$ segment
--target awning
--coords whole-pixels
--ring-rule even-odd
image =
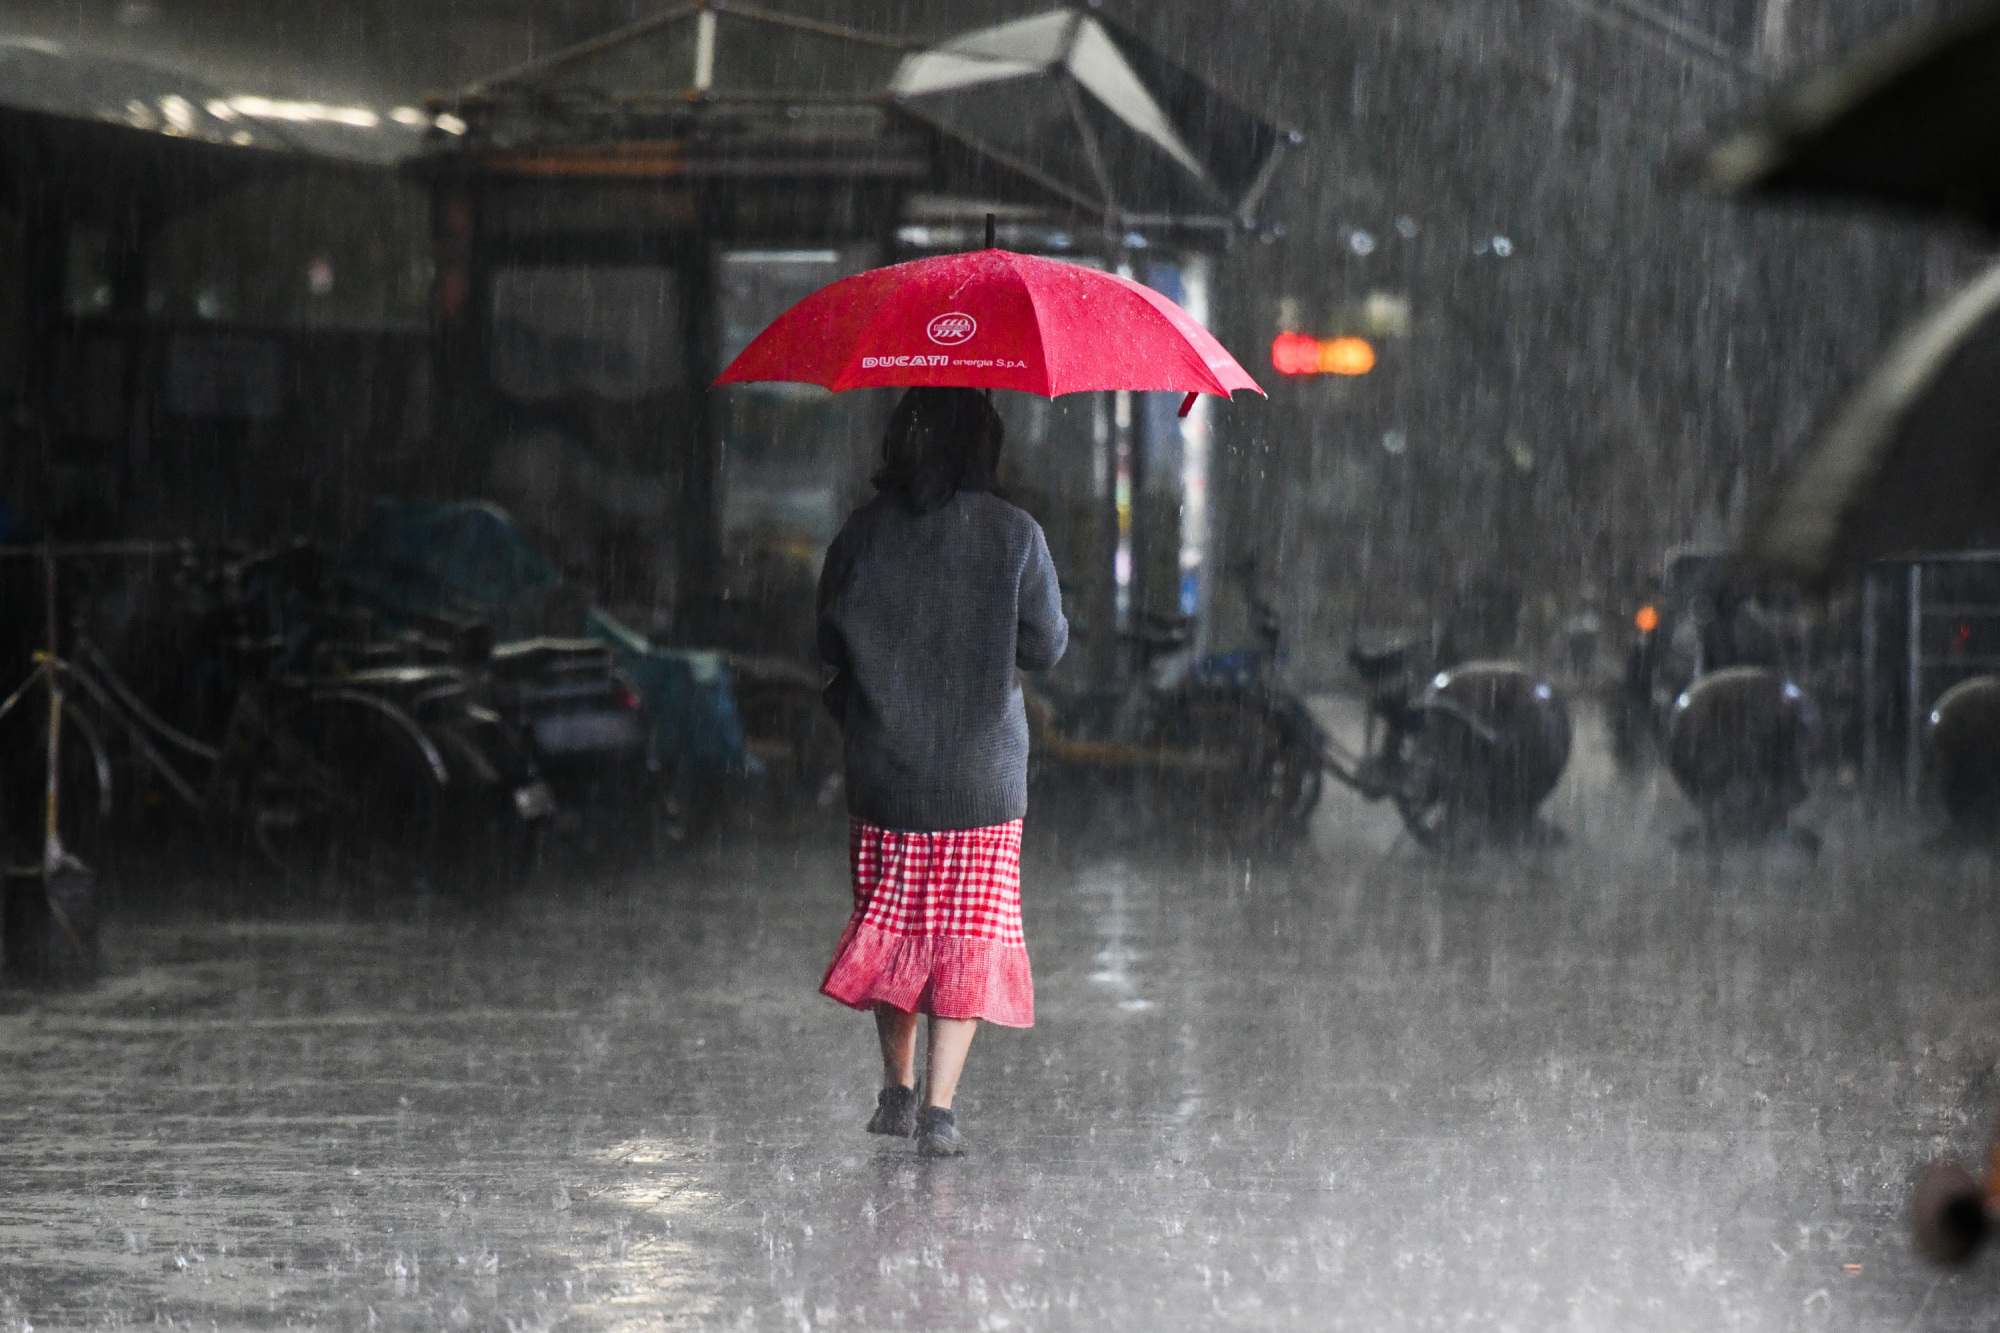
[[[1067,8],[969,33],[930,50],[855,29],[721,0],[698,0],[478,82],[436,105],[466,119],[465,157],[501,173],[603,177],[869,174],[897,178],[939,197],[962,197],[1006,214],[1010,205],[1123,231],[1159,227],[1230,231],[1258,225],[1286,147],[1301,137],[1267,123],[1121,29],[1082,8]]]
[[[448,103],[471,127],[464,148],[492,170],[529,175],[613,176],[877,174],[916,178],[926,170],[913,136],[893,132],[883,90],[909,46],[843,26],[712,0],[701,0],[645,19],[472,84]]]
[[[293,100],[261,90],[231,90],[173,68],[45,40],[0,38],[0,108],[160,135],[166,139],[223,148],[273,151],[360,163],[389,164],[418,150],[432,121],[417,108],[382,108]]]
[[[889,86],[899,109],[939,131],[944,140],[941,188],[1017,199],[1039,197],[1123,226],[1254,227],[1275,179],[1283,151],[1301,137],[1267,123],[1112,23],[1080,8],[1064,8],[972,32],[904,59]]]

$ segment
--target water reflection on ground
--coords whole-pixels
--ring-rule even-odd
[[[981,1034],[960,1104],[975,1156],[936,1164],[861,1131],[875,1091],[868,1023],[812,994],[847,907],[839,837],[708,847],[605,883],[543,885],[513,902],[456,909],[390,909],[356,922],[272,909],[247,922],[182,911],[129,912],[111,935],[111,977],[81,996],[0,998],[0,1326],[49,1328],[160,1321],[222,1327],[852,1329],[1982,1328],[2000,1314],[1993,1264],[1942,1280],[1908,1257],[1900,1209],[1913,1166],[1941,1148],[1975,1156],[1999,1107],[1994,868],[1985,858],[1928,853],[1910,833],[1870,834],[1841,798],[1813,810],[1827,851],[1677,852],[1671,835],[1687,817],[1669,793],[1612,777],[1587,739],[1575,771],[1550,808],[1570,845],[1440,863],[1397,838],[1393,816],[1330,791],[1310,846],[1256,861],[1044,820],[1031,835],[1026,902],[1042,1025]]]

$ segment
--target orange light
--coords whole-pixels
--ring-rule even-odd
[[[1321,371],[1338,375],[1357,376],[1366,374],[1375,366],[1376,354],[1371,344],[1363,338],[1347,336],[1319,343],[1317,349],[1317,368]]]
[[[1286,375],[1313,374],[1319,369],[1320,343],[1309,335],[1283,331],[1274,338],[1271,349],[1271,358],[1274,368]]]
[[[1655,607],[1651,605],[1645,605],[1640,608],[1634,618],[1634,622],[1639,631],[1643,633],[1650,633],[1657,629],[1659,622],[1659,615]]]

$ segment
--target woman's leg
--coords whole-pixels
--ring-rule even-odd
[[[978,1019],[944,1019],[932,1017],[930,1025],[925,1097],[927,1105],[949,1109],[978,1023]]]
[[[915,1087],[914,1062],[918,1016],[915,1012],[904,1012],[885,1002],[876,1002],[874,1009],[883,1061],[885,1086]],[[962,1065],[963,1049],[958,1057]]]

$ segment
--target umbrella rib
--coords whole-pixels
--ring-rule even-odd
[[[1228,398],[1231,392],[1182,330],[1175,326],[1174,330],[1189,357],[1191,367],[1206,381],[1198,391]],[[1147,312],[1173,326],[1173,321],[1149,299],[1150,289],[1136,279],[1117,274],[1108,274],[1122,284],[1130,284],[1122,287],[1128,299],[1138,302]],[[1182,392],[1178,389],[1167,389],[1173,392]]]
[[[1011,388],[1051,398],[1063,393],[1109,389],[1195,391],[1227,398],[1234,387],[1256,387],[1221,344],[1171,300],[1130,277],[1051,259],[994,249],[917,260],[840,280],[794,306],[766,329],[718,376],[718,384],[770,379],[815,383],[837,392],[862,387],[926,384]],[[967,321],[955,336],[961,343],[985,327],[986,339],[960,356],[950,350],[954,334],[933,332],[946,313]]]
[[[1235,212],[1237,220],[1246,227],[1254,224],[1258,208],[1277,177],[1286,155],[1286,144],[1282,136],[1272,147],[1246,192],[1237,203]]]
[[[862,328],[854,344],[855,351],[867,346],[885,320],[890,319],[890,307],[888,303],[876,298],[874,313]],[[850,356],[834,379],[834,384],[827,386],[837,391],[843,391],[852,386],[849,381],[855,369],[855,358]],[[876,297],[876,293],[870,291],[870,298]]]
[[[1043,313],[1032,288],[1026,282],[1017,265],[1018,257],[1009,252],[1005,262],[1010,270],[1021,283],[1026,294],[1032,316],[1036,342],[1036,361],[1042,377],[1041,397],[1054,398],[1053,387],[1049,379],[1048,354],[1049,344],[1043,322]]]
[[[841,24],[813,19],[805,16],[745,3],[740,0],[730,0],[726,7],[727,13],[816,34],[849,40],[886,49],[910,52],[926,49],[922,43],[873,33]],[[712,7],[719,13],[724,11],[724,5],[716,4]]]

